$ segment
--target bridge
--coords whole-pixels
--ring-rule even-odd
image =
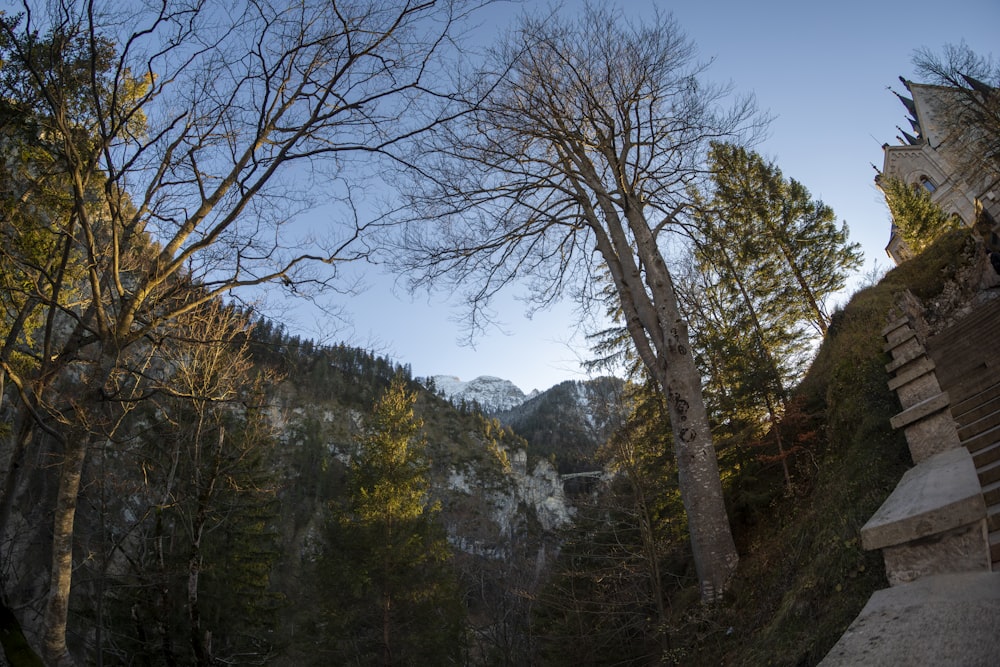
[[[605,470],[599,470],[595,471],[591,471],[564,474],[560,475],[561,480],[564,482],[571,479],[582,478],[594,478],[596,479],[601,477],[605,474]]]

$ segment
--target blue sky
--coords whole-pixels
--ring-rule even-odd
[[[888,217],[881,194],[874,188],[872,163],[882,167],[882,143],[896,143],[897,125],[905,126],[905,110],[887,87],[903,92],[897,76],[913,77],[911,58],[915,48],[926,47],[939,52],[944,45],[964,42],[979,54],[1000,58],[1000,2],[996,0],[955,0],[946,3],[911,0],[903,2],[842,0],[836,3],[811,1],[621,0],[623,11],[640,19],[655,7],[672,11],[680,26],[697,45],[701,58],[715,58],[707,77],[717,81],[731,81],[738,91],[755,93],[759,106],[774,116],[767,140],[756,149],[779,165],[786,177],[798,179],[848,224],[852,240],[861,244],[866,258],[865,272],[876,262],[885,269],[890,263],[883,250],[888,238]],[[561,381],[587,377],[578,364],[588,353],[570,303],[526,318],[516,290],[495,305],[505,326],[476,339],[474,347],[458,345],[463,331],[454,321],[461,308],[443,295],[410,297],[388,277],[371,270],[367,276],[368,290],[342,304],[350,323],[333,337],[376,350],[412,366],[415,375],[450,374],[467,381],[482,374],[508,378],[524,390],[545,389]],[[328,338],[331,325],[307,315],[289,328],[315,338]],[[501,24],[514,18],[520,10],[515,2],[492,8],[488,24]],[[565,12],[583,4],[575,0],[562,3]]]

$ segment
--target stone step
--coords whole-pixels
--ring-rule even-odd
[[[967,412],[960,418],[952,412],[953,417],[959,425],[960,438],[963,433],[968,433],[968,437],[974,435],[1000,423],[1000,398],[994,398]]]
[[[943,382],[947,384],[956,384],[972,377],[978,378],[983,375],[989,366],[982,353],[983,349],[989,349],[993,341],[967,340],[953,343],[952,347],[940,351],[936,354],[928,353],[936,365]],[[991,334],[991,338],[995,338],[995,334]]]
[[[977,467],[977,474],[981,485],[985,486],[995,482],[1000,481],[1000,461],[996,461],[981,467]]]
[[[962,441],[962,445],[966,447],[974,456],[980,451],[993,446],[1000,442],[1000,426],[998,426],[983,432],[967,440]]]
[[[898,667],[904,665],[956,665],[983,666],[1000,664],[1000,572],[975,572],[929,576],[911,583],[876,591],[842,636],[820,663],[820,667]]]
[[[953,340],[948,346],[934,350],[933,348],[928,350],[928,354],[940,367],[948,379],[962,377],[954,370],[959,369],[967,371],[981,365],[984,357],[982,350],[989,349],[988,341],[984,341],[978,335],[974,338],[970,336],[962,340]]]
[[[967,371],[981,365],[985,358],[984,351],[990,350],[995,336],[995,325],[986,322],[987,328],[985,332],[976,331],[960,335],[943,346],[938,346],[937,341],[927,346],[929,355],[946,370],[945,375],[951,377],[961,377],[954,369],[963,369]]]
[[[988,532],[991,534],[1000,531],[1000,504],[996,504],[988,507],[987,510],[987,516]]]
[[[972,361],[982,357],[981,351],[992,349],[989,344],[993,342],[996,329],[994,324],[1000,317],[1000,300],[994,300],[988,303],[981,304],[973,311],[954,324],[928,339],[926,345],[933,356],[942,355],[957,348],[967,348],[981,353],[971,356]],[[980,345],[984,341],[986,345]]]
[[[956,323],[928,339],[926,343],[927,353],[936,363],[938,380],[943,390],[948,391],[956,404],[984,390],[987,384],[996,384],[1000,371],[1000,359],[989,353],[996,349],[997,330],[1000,325],[1000,298],[980,305]]]
[[[953,397],[952,413],[956,420],[964,423],[963,416],[967,413],[985,403],[1000,396],[1000,384],[995,377],[984,378],[975,388],[976,393],[964,400],[955,402]]]
[[[1000,443],[996,443],[988,447],[979,450],[973,454],[974,465],[975,465],[977,469],[985,467],[994,462],[1000,460]]]
[[[983,498],[987,506],[995,504],[1000,504],[1000,482],[994,482],[982,487]]]
[[[965,441],[1000,425],[1000,410],[995,405],[992,411],[983,414],[973,421],[960,425],[958,432],[961,441]]]
[[[997,379],[1000,368],[996,365],[990,366],[984,363],[974,368],[966,369],[964,373],[956,378],[951,379],[938,377],[939,383],[942,388],[949,387],[955,392],[953,399],[956,404],[969,400],[974,400],[977,395],[997,384]]]

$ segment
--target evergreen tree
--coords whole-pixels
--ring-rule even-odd
[[[844,286],[848,275],[862,263],[858,245],[849,243],[846,225],[837,225],[831,208],[813,198],[800,182],[785,178],[778,167],[743,147],[715,142],[708,156],[713,178],[710,199],[701,201],[692,236],[696,247],[694,265],[682,284],[683,301],[694,326],[698,357],[710,380],[707,384],[716,404],[715,419],[727,427],[721,431],[742,440],[761,438],[767,432],[777,435],[776,425],[782,416],[790,385],[801,375],[815,331],[825,334],[830,321],[824,302]],[[784,443],[777,437],[778,457],[782,464],[787,486],[791,484]]]
[[[667,626],[671,583],[681,581],[689,564],[684,513],[676,482],[677,469],[672,457],[671,436],[666,407],[654,384],[648,381],[615,398],[633,408],[631,414],[624,417],[600,453],[607,467],[617,473],[611,483],[587,499],[580,498],[575,528],[561,548],[552,579],[539,594],[534,625],[545,665],[659,665],[672,646]]]
[[[961,224],[959,217],[949,215],[932,201],[931,193],[919,185],[910,185],[900,179],[883,177],[878,179],[878,184],[884,195],[892,220],[893,225],[905,244],[907,250],[914,255],[919,254],[946,231],[959,228]]]
[[[718,142],[713,144],[709,154],[709,163],[712,173],[712,196],[708,211],[698,217],[702,228],[702,255],[707,262],[712,263],[712,255],[729,248],[738,255],[739,269],[748,274],[755,273],[754,279],[771,281],[763,285],[773,298],[780,298],[790,317],[812,325],[825,335],[830,319],[826,307],[827,299],[845,287],[848,276],[862,264],[860,245],[848,242],[848,231],[845,224],[837,225],[833,210],[821,201],[812,199],[808,188],[794,179],[785,179],[780,169],[756,153],[734,144]],[[705,228],[706,224],[714,226],[710,231]]]
[[[450,553],[442,527],[434,520],[439,507],[429,500],[425,443],[419,435],[423,422],[414,415],[415,392],[408,391],[403,377],[397,376],[375,405],[360,436],[350,466],[347,499],[331,528],[329,550],[324,566],[331,593],[329,613],[334,659],[340,663],[392,665],[459,664],[462,651],[463,611],[449,566]]]
[[[132,442],[122,443],[129,457],[107,452],[107,473],[95,482],[112,488],[131,489],[122,499],[107,498],[103,534],[120,537],[102,546],[106,556],[103,587],[111,601],[109,618],[103,623],[104,639],[94,649],[104,659],[125,653],[158,665],[176,663],[205,665],[238,660],[243,664],[265,664],[271,655],[277,598],[270,590],[270,575],[277,553],[273,434],[259,406],[265,383],[251,368],[244,320],[215,301],[178,321],[178,340],[166,341],[159,357],[171,371],[157,387],[160,397],[141,406]],[[114,563],[119,552],[130,565],[124,575]],[[133,525],[122,525],[121,515],[137,517]],[[141,479],[136,479],[135,468],[142,469]]]

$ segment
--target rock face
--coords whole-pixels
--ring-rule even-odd
[[[527,453],[523,450],[516,450],[511,457],[511,477],[514,483],[513,489],[507,494],[508,502],[500,504],[507,508],[501,512],[499,505],[494,518],[498,525],[509,524],[514,520],[522,503],[533,510],[536,518],[544,531],[550,531],[565,527],[572,522],[573,508],[567,503],[561,476],[547,459],[539,459],[531,472],[527,471]]]
[[[575,510],[566,498],[561,477],[548,460],[539,460],[529,472],[527,468],[527,456],[525,450],[520,449],[509,453],[510,466],[500,478],[484,477],[481,471],[471,467],[450,470],[445,487],[438,492],[452,497],[445,501],[445,518],[451,543],[466,553],[494,559],[505,559],[509,554],[511,538],[524,530],[525,522],[534,523],[547,535],[572,523]],[[469,521],[471,515],[479,515],[479,520]],[[448,511],[461,506],[461,511]],[[464,520],[454,520],[463,514]]]
[[[571,524],[576,511],[565,493],[561,476],[549,460],[532,456],[530,466],[527,452],[519,446],[494,443],[471,430],[461,429],[461,444],[449,441],[449,434],[438,431],[429,440],[429,495],[441,508],[440,518],[454,547],[467,554],[492,560],[507,560],[511,555],[513,541],[526,546],[525,540],[539,545],[553,538],[555,532]],[[345,471],[349,466],[355,444],[349,434],[359,432],[364,420],[362,412],[352,408],[292,399],[288,404],[272,409],[271,420],[280,432],[285,450],[291,456],[310,446],[326,463],[317,467]],[[329,498],[323,498],[303,507],[304,515],[283,523],[299,526],[298,532],[285,538],[292,544],[291,550],[299,560],[309,560],[322,550],[319,527],[327,520]],[[453,378],[453,382],[473,387],[473,394],[492,401],[524,399],[523,393],[508,381],[490,377],[463,384]],[[336,478],[344,472],[330,472]],[[493,391],[476,391],[484,387]]]
[[[444,394],[445,398],[457,405],[463,402],[478,404],[481,410],[487,414],[493,414],[507,410],[522,404],[528,397],[522,390],[508,380],[491,376],[481,376],[465,382],[454,376],[439,375],[430,378],[435,390]]]

